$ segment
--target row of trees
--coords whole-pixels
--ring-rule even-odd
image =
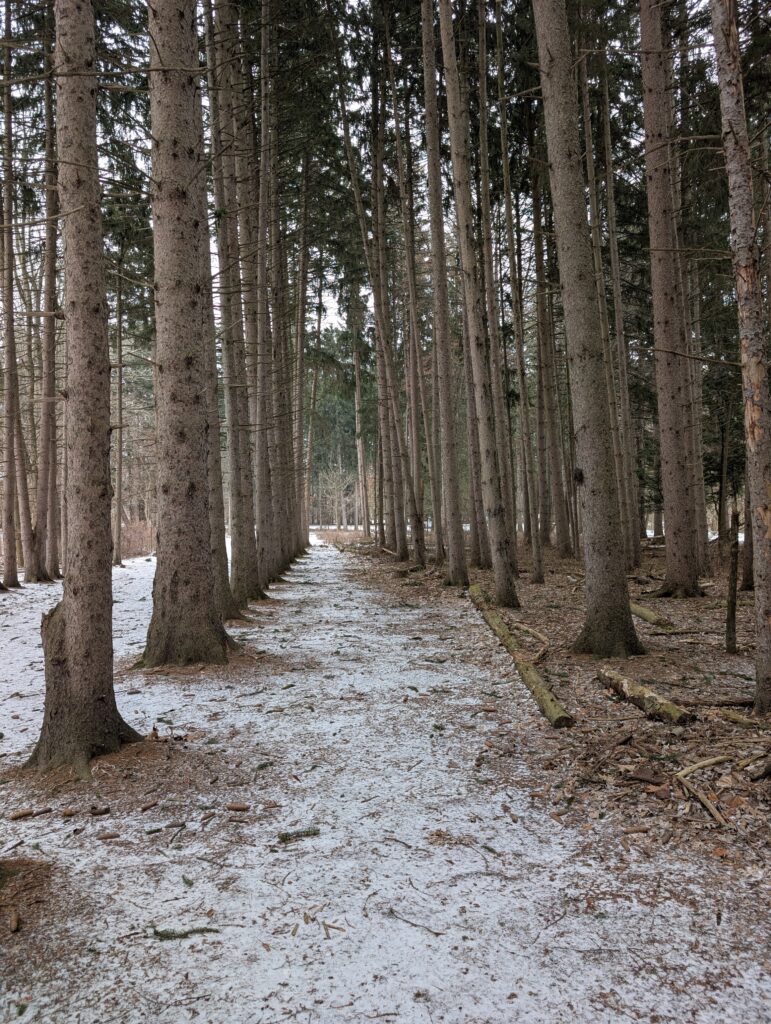
[[[417,0],[365,5],[267,0],[135,3],[97,8],[67,0],[11,6],[6,0],[3,109],[4,489],[4,585],[48,579],[66,568],[64,599],[44,624],[47,682],[45,722],[34,760],[43,767],[113,749],[129,735],[112,698],[110,562],[119,552],[126,509],[152,510],[158,559],[145,665],[226,660],[229,642],[223,624],[257,599],[306,543],[312,490],[329,473],[353,473],[365,530],[396,555],[444,564],[449,583],[464,585],[471,565],[491,567],[497,602],[516,607],[519,561],[542,583],[544,546],[584,558],[586,618],[576,649],[605,656],[640,652],[629,608],[626,571],[638,564],[649,509],[664,519],[667,565],[661,595],[694,598],[709,567],[707,487],[719,484],[718,525],[725,534],[730,490],[745,497],[746,582],[754,574],[759,709],[771,704],[768,366],[760,239],[768,240],[768,157],[761,19],[747,8],[743,69],[735,14],[724,3],[624,6],[606,12],[553,0],[522,4]],[[735,276],[725,274],[729,224]],[[746,460],[740,455],[741,409],[745,412]],[[18,354],[19,326],[26,334],[26,359]]]

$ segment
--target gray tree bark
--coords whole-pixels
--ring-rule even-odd
[[[153,590],[153,609],[143,661],[146,666],[225,661],[227,639],[215,600],[210,538],[207,462],[208,426],[204,393],[207,364],[203,334],[201,235],[202,194],[205,187],[200,123],[195,95],[200,83],[190,69],[197,63],[198,55],[194,0],[155,0],[149,7],[150,61],[149,87],[152,136],[152,201],[155,268],[157,467],[157,564]]]
[[[514,548],[515,538],[511,537],[507,528],[495,432],[495,418],[487,362],[483,309],[483,298],[475,248],[471,205],[468,114],[462,101],[453,25],[451,0],[440,0],[439,6],[442,48],[445,65],[453,180],[469,338],[470,357],[474,388],[476,426],[479,438],[482,500],[489,533],[495,586],[495,600],[499,605],[518,607],[519,603],[515,585],[516,565]]]
[[[433,0],[422,0],[422,42],[425,100],[425,123],[431,240],[431,260],[434,327],[434,342],[437,364],[442,476],[444,523],[447,546],[447,583],[463,586],[468,582],[458,479],[456,434],[453,397],[448,288],[440,158],[439,124],[438,120]]]
[[[602,656],[624,656],[641,652],[642,647],[636,635],[630,610],[614,463],[609,444],[610,419],[606,393],[604,358],[594,280],[592,252],[582,184],[581,150],[578,135],[578,106],[573,75],[573,64],[564,0],[534,0],[534,6],[559,266],[567,340],[576,449],[576,470],[583,512],[586,618],[583,629],[574,646],[579,651]]]
[[[65,276],[64,312],[68,337],[67,436],[67,501],[68,513],[67,568],[62,601],[42,621],[46,690],[42,730],[29,764],[45,771],[67,763],[86,775],[90,758],[117,750],[122,743],[140,739],[118,713],[113,686],[110,446],[110,361],[96,132],[95,24],[90,0],[55,0],[56,37],[55,68],[57,99],[57,138],[61,208],[69,214],[62,221]]]
[[[755,708],[758,713],[771,712],[771,398],[760,271],[760,258],[754,216],[750,142],[745,111],[738,34],[734,12],[728,0],[709,0],[718,69],[723,143],[728,177],[731,242],[738,308],[747,455],[747,471],[751,500],[756,638],[755,659],[756,681]]]
[[[670,102],[667,87],[666,54],[661,27],[661,9],[655,0],[641,0],[641,32],[646,174],[648,198],[648,217],[651,258],[651,281],[654,327],[654,356],[660,440],[666,559],[666,578],[658,593],[662,596],[689,597],[700,593],[698,578],[699,561],[693,526],[693,475],[691,467],[690,384],[687,362],[688,348],[683,321],[679,280],[674,256],[676,245],[669,151]]]
[[[2,234],[2,275],[3,309],[5,321],[4,384],[5,397],[4,406],[5,449],[4,456],[3,561],[3,583],[5,587],[19,587],[16,524],[17,481],[16,464],[16,422],[19,399],[14,312],[14,247],[13,224],[14,215],[13,148],[13,101],[11,81],[12,41],[12,25],[10,0],[5,1],[5,10],[3,107],[4,111],[3,168],[3,191],[2,200],[4,228]]]

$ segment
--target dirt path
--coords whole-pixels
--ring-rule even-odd
[[[368,586],[355,559],[316,545],[239,634],[253,651],[228,673],[126,674],[118,685],[119,704],[131,723],[146,731],[155,723],[160,738],[98,764],[95,787],[65,782],[42,793],[32,781],[14,778],[0,789],[0,853],[52,863],[50,891],[15,935],[0,920],[0,1002],[7,1020],[64,1021],[357,1022],[372,1020],[461,1024],[523,1022],[758,1022],[771,1020],[762,874],[665,854],[648,860],[600,820],[577,832],[560,824],[530,796],[543,781],[530,776],[527,750],[545,734],[520,686],[510,686],[511,666],[465,600],[425,608]],[[18,762],[34,736],[43,683],[38,657],[26,637],[52,592],[35,604],[28,589],[12,626],[6,618],[0,642],[23,636],[13,647],[13,680],[4,677],[0,698],[6,767]],[[117,576],[118,653],[136,652],[146,626],[152,564],[138,560]],[[15,807],[46,803],[52,813],[12,824],[6,816]],[[493,765],[498,756],[510,759],[516,784],[503,785]],[[305,829],[319,833],[282,844],[279,835]],[[91,807],[110,806],[109,815],[92,816]]]

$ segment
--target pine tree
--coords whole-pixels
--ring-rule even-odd
[[[150,94],[153,189],[153,232],[155,256],[156,386],[158,503],[157,564],[153,592],[153,610],[143,661],[146,666],[225,661],[226,637],[215,601],[210,533],[207,468],[208,424],[204,390],[208,364],[203,336],[203,304],[206,285],[202,277],[200,218],[204,210],[200,110],[195,97],[200,82],[192,68],[198,63],[195,6],[192,0],[181,9],[176,0],[159,0],[149,6],[150,58]]]
[[[610,444],[610,423],[601,335],[593,269],[592,251],[582,185],[581,152],[578,136],[578,107],[572,70],[573,63],[564,0],[534,0],[534,6],[560,278],[565,320],[576,443],[576,476],[583,512],[586,620],[574,649],[602,656],[624,656],[642,652],[631,617],[624,559],[624,542],[619,514],[615,469]]]
[[[55,67],[60,204],[69,214],[62,222],[65,282],[64,309],[68,343],[66,414],[68,470],[66,496],[68,511],[67,568],[62,601],[43,620],[42,632],[45,657],[46,696],[41,734],[29,763],[44,771],[68,763],[85,773],[90,759],[139,738],[118,714],[113,687],[110,494],[110,375],[106,293],[96,134],[95,24],[91,0],[55,0],[56,41]]]

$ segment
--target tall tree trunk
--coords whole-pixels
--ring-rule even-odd
[[[612,447],[619,499],[619,509],[625,545],[627,566],[631,567],[633,563],[633,551],[629,533],[633,528],[633,518],[630,507],[626,476],[624,470],[616,394],[616,386],[611,345],[604,270],[602,260],[602,247],[596,177],[587,67],[588,54],[579,64],[584,132],[586,174],[589,196],[590,226],[593,262],[603,349],[606,383],[608,398]]]
[[[294,429],[293,443],[295,478],[295,496],[298,509],[297,536],[296,544],[298,553],[304,550],[308,542],[308,525],[304,495],[304,479],[305,353],[307,302],[309,262],[308,221],[308,196],[310,172],[310,161],[308,152],[304,150],[302,166],[300,232],[297,277],[297,301],[295,343],[295,357],[293,373]],[[366,506],[366,488],[362,495],[362,502]],[[367,518],[367,535],[370,523]]]
[[[61,207],[70,213],[62,222],[65,276],[64,309],[68,335],[67,439],[68,445],[67,505],[68,509],[67,570],[62,601],[42,620],[46,689],[42,731],[29,763],[44,771],[68,763],[85,775],[89,759],[139,738],[118,714],[113,685],[110,459],[110,365],[96,130],[95,26],[91,0],[55,0],[56,44],[57,134]]]
[[[462,103],[460,81],[452,20],[452,0],[440,0],[439,7],[442,45],[445,67],[453,178],[469,339],[470,359],[474,385],[475,417],[479,439],[482,499],[490,539],[495,588],[495,600],[499,605],[519,607],[515,584],[516,568],[514,541],[507,528],[496,445],[495,420],[487,362],[483,312],[483,299],[474,243],[469,170],[469,141],[468,114]]]
[[[42,578],[52,579],[51,566],[48,556],[51,535],[55,531],[56,523],[49,518],[50,504],[50,491],[55,484],[56,468],[56,411],[55,366],[56,331],[56,256],[58,201],[56,174],[53,99],[51,79],[47,74],[44,84],[45,152],[45,210],[46,218],[43,260],[43,304],[41,388],[41,399],[36,506],[35,536],[36,554]],[[52,33],[51,7],[47,4],[44,16],[44,57],[46,70],[50,72]]]
[[[222,85],[221,76],[228,63],[220,60],[215,34],[211,3],[205,0],[208,96],[210,109],[212,172],[215,206],[219,213],[216,223],[219,292],[224,380],[225,415],[228,443],[229,520],[231,537],[230,584],[235,607],[244,608],[250,600],[264,596],[260,583],[261,567],[259,563],[255,536],[251,470],[248,441],[242,437],[247,423],[247,415],[242,416],[242,405],[245,400],[244,369],[238,365],[243,349],[240,282],[235,275],[238,265],[238,239],[234,221],[236,200],[233,194],[232,149],[227,168],[223,150],[223,126],[227,129],[230,110],[227,101],[229,90]]]
[[[545,273],[541,211],[541,177],[536,164],[533,182],[533,218],[536,282],[536,307],[537,327],[544,381],[544,397],[547,443],[557,553],[561,558],[569,557],[572,553],[567,504],[563,479],[562,432],[560,428],[559,401],[552,324],[548,313],[547,292],[548,284]]]
[[[742,574],[740,586],[740,591],[754,591],[754,573],[753,564],[754,554],[752,518],[752,508],[749,481],[745,478],[744,509],[744,539],[742,549]]]
[[[467,322],[464,308],[463,317],[463,346],[466,406],[470,534],[468,559],[471,565],[482,568],[491,568],[490,541],[485,518],[482,498],[479,444],[479,434],[476,425],[476,411]]]
[[[4,403],[5,450],[4,455],[5,470],[3,520],[3,583],[5,587],[19,587],[16,527],[16,424],[19,399],[14,315],[14,241],[13,230],[14,208],[13,125],[12,64],[12,25],[10,0],[5,0],[4,69],[3,105],[4,109],[3,172],[2,212],[4,224],[2,254],[3,301],[5,322]]]
[[[205,189],[200,189],[197,194],[201,207],[199,214],[199,256],[201,263],[201,285],[202,339],[204,348],[203,369],[204,375],[207,425],[207,469],[209,525],[214,597],[221,621],[237,617],[241,613],[230,586],[227,548],[222,470],[216,328],[215,324],[207,195]],[[196,117],[201,120],[201,95],[196,92]],[[207,158],[202,134],[200,161]]]
[[[484,308],[486,313],[490,350],[490,376],[501,492],[504,509],[505,528],[510,540],[511,555],[515,574],[517,570],[516,527],[514,512],[514,492],[512,476],[511,445],[508,413],[504,393],[504,374],[499,314],[495,285],[490,188],[489,144],[488,140],[487,41],[486,0],[477,0],[478,56],[479,146],[481,240],[484,275]],[[544,582],[539,545],[534,560],[531,582]]]
[[[197,79],[190,70],[198,59],[194,3],[180,10],[176,0],[157,0],[149,6],[150,64],[149,86],[152,135],[152,203],[155,277],[157,464],[157,564],[153,590],[153,609],[143,661],[146,666],[225,661],[227,639],[215,600],[210,538],[207,467],[208,427],[204,394],[206,366],[202,300],[203,293],[200,221],[203,209],[202,130],[196,102]]]
[[[606,57],[604,53],[600,55],[603,92],[603,131],[608,239],[611,267],[615,338],[619,393],[619,420],[622,463],[629,510],[627,545],[633,567],[640,564],[640,532],[638,526],[639,495],[634,456],[634,431],[632,422],[628,378],[628,352],[624,320],[616,213],[610,117],[610,108]]]
[[[17,540],[21,541],[22,560],[25,571],[25,582],[41,582],[42,576],[34,541],[29,491],[29,460],[22,425],[21,410],[17,393],[16,410],[16,442],[15,446],[17,489]]]
[[[122,563],[123,473],[123,315],[123,255],[121,247],[116,278],[116,355],[117,371],[116,394],[115,459],[115,512],[113,534],[113,564],[119,567]]]
[[[444,526],[447,542],[446,582],[462,587],[468,583],[458,478],[455,416],[453,393],[448,287],[443,208],[437,92],[433,0],[422,0],[422,42],[425,100],[425,125],[431,242],[431,273],[434,325],[434,342],[437,368],[441,449],[441,470],[443,497]],[[438,410],[434,407],[434,417],[436,421]]]
[[[602,656],[623,656],[641,652],[630,611],[614,463],[609,446],[610,418],[607,400],[597,400],[606,393],[604,358],[594,280],[591,245],[582,184],[581,151],[578,135],[578,107],[572,70],[573,64],[564,0],[534,0],[534,7],[557,246],[567,340],[577,461],[575,476],[579,480],[583,512],[586,620],[574,649]]]
[[[379,276],[379,288],[375,297],[376,315],[380,322],[380,338],[387,396],[391,415],[392,455],[392,467],[397,528],[397,551],[401,559],[407,557],[405,494],[411,528],[414,557],[419,564],[425,564],[425,547],[422,516],[418,504],[417,485],[410,468],[408,451],[399,400],[400,393],[395,366],[391,320],[388,307],[388,272],[386,238],[385,193],[383,176],[385,159],[384,113],[375,107],[374,205],[378,213],[373,222],[374,245]]]
[[[659,426],[666,549],[666,578],[658,593],[662,596],[689,597],[699,594],[698,574],[699,564],[693,527],[693,476],[690,463],[692,451],[690,430],[684,428],[690,421],[690,391],[687,362],[688,349],[683,321],[679,281],[673,254],[676,248],[670,165],[668,146],[670,118],[666,60],[661,21],[661,9],[656,0],[641,0],[641,32],[646,168],[654,330],[654,354]]]
[[[754,216],[750,145],[745,111],[738,34],[734,12],[728,0],[709,0],[718,68],[723,143],[728,177],[731,239],[738,308],[745,420],[747,471],[751,499],[756,637],[755,658],[756,680],[755,709],[760,713],[771,712],[771,399],[760,271],[760,260]]]
[[[352,325],[355,393],[354,397],[355,411],[355,427],[358,480],[361,499],[363,530],[365,536],[370,537],[370,520],[366,462],[363,432],[363,419],[361,373],[361,354],[359,338],[359,297],[357,293],[352,302],[355,307]]]

